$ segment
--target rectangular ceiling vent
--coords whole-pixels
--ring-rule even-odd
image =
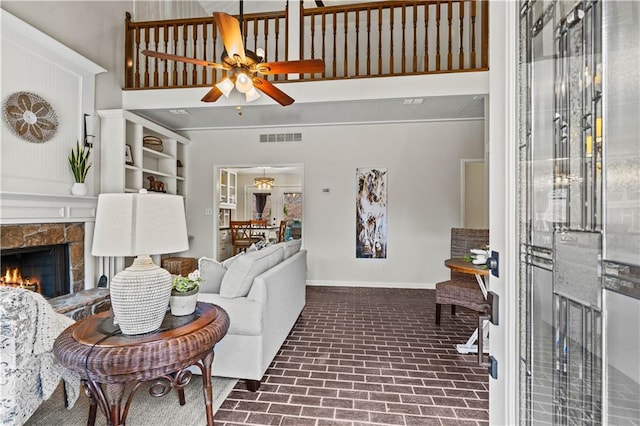
[[[271,134],[260,134],[260,143],[286,142],[302,142],[302,133],[273,133]]]

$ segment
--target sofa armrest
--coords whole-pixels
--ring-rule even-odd
[[[230,320],[230,325],[227,334],[250,335],[261,335],[263,331],[263,307],[261,303],[257,301],[251,300],[246,297],[230,298],[226,298],[214,293],[204,293],[200,292],[198,295],[198,301],[214,304],[225,310],[229,316]]]
[[[260,302],[263,310],[263,344],[262,371],[266,370],[290,332],[306,303],[306,250],[302,250],[255,278],[252,288],[247,297]]]
[[[256,277],[246,298],[265,304],[272,298],[282,296],[287,299],[290,294],[289,289],[293,287],[300,287],[304,288],[306,285],[306,250],[301,250],[263,273]]]

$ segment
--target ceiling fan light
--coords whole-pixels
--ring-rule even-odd
[[[252,102],[256,100],[261,96],[259,92],[254,88],[256,87],[252,87],[245,95],[246,99],[246,102]]]
[[[234,87],[233,83],[229,78],[225,78],[225,79],[215,85],[223,94],[224,96],[228,98],[230,94]]]
[[[256,54],[260,59],[264,59],[265,55],[265,52],[263,48],[257,48],[256,50]]]
[[[242,93],[247,93],[253,88],[253,84],[251,79],[244,73],[240,72],[242,73],[238,73],[235,86],[238,91]]]

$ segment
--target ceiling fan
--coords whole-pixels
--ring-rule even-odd
[[[324,71],[324,61],[319,59],[300,60],[271,62],[262,62],[264,58],[253,52],[244,48],[240,22],[232,16],[222,12],[214,12],[213,17],[222,39],[225,49],[221,56],[221,63],[217,63],[208,61],[149,50],[140,52],[145,55],[162,59],[172,60],[219,69],[227,71],[227,77],[213,86],[213,87],[201,100],[205,102],[216,102],[223,94],[227,98],[234,87],[240,92],[245,94],[246,100],[250,102],[260,97],[257,89],[284,106],[292,104],[295,100],[259,75],[294,73],[318,73]]]

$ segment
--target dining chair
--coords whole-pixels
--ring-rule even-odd
[[[456,306],[462,306],[477,312],[488,312],[489,306],[478,284],[474,275],[461,273],[451,270],[450,275],[450,279],[436,284],[436,325],[440,325],[441,309],[441,305],[446,304],[451,304],[451,315],[454,316],[456,311]],[[470,254],[470,249],[480,249],[489,244],[489,229],[451,228],[451,243],[450,254],[451,258],[462,258]]]
[[[251,220],[245,221],[230,221],[230,228],[234,255],[245,251],[254,243],[260,241],[260,238],[252,237],[251,232]]]
[[[285,241],[285,234],[286,230],[287,222],[286,220],[281,220],[279,225],[278,236],[278,242],[282,242]]]
[[[268,226],[268,220],[264,219],[265,220],[252,219],[254,220],[250,220],[251,228],[251,237],[258,238],[262,240],[267,240]]]

